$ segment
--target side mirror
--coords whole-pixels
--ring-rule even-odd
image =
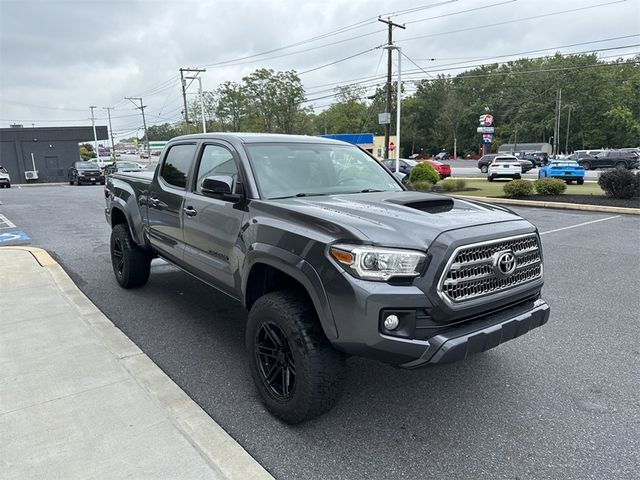
[[[201,190],[202,194],[209,197],[219,198],[225,201],[236,203],[240,201],[242,197],[241,195],[232,193],[233,191],[234,181],[232,177],[224,175],[225,176],[211,176],[204,179]]]

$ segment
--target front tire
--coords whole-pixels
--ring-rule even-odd
[[[582,165],[585,171],[591,169],[591,165],[590,162],[583,162]]]
[[[480,171],[483,173],[487,173],[488,171],[488,166],[484,165],[480,168]]]
[[[577,180],[577,185],[582,185],[584,184],[584,180]]]
[[[521,175],[517,175],[513,178],[517,180],[521,179]]]
[[[488,176],[487,179],[489,182],[493,182],[494,181],[494,177],[492,176]]]
[[[127,224],[118,224],[112,229],[110,245],[112,265],[116,279],[121,286],[126,289],[139,287],[144,285],[148,280],[150,272],[151,255],[137,246],[131,237]]]
[[[273,415],[290,424],[300,423],[318,416],[330,410],[339,399],[343,388],[345,364],[344,355],[333,348],[323,333],[313,305],[305,295],[292,290],[284,290],[267,294],[257,300],[250,310],[246,332],[246,344],[249,356],[251,374],[265,406]]]
[[[615,168],[622,170],[627,168],[626,164],[623,162],[619,162],[615,164]]]

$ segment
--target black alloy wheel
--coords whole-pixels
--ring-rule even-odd
[[[294,393],[296,384],[295,361],[285,334],[278,325],[269,322],[263,324],[257,333],[255,354],[259,373],[264,384],[276,398],[284,400],[290,399]]]
[[[118,283],[124,288],[135,288],[144,285],[148,280],[150,273],[150,265],[152,256],[147,252],[143,250],[134,243],[132,239],[127,224],[117,224],[112,230],[110,242],[110,250],[112,266]]]

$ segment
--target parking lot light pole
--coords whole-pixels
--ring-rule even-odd
[[[98,107],[96,106],[90,106],[91,114],[92,125],[94,137],[94,144],[97,162],[100,164],[97,135],[96,130],[95,122],[94,109]]]
[[[206,127],[204,109],[204,97],[202,87],[202,82],[200,77],[185,77],[185,79],[196,80],[199,82],[199,91],[201,110],[201,117],[203,133],[206,133]]]

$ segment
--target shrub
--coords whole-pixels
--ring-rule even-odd
[[[437,183],[440,178],[438,173],[429,163],[423,162],[418,164],[412,168],[409,175],[409,179],[412,184],[419,182],[430,182],[432,185]]]
[[[433,189],[433,185],[434,184],[429,181],[416,181],[410,183],[411,188],[418,191],[427,192],[431,191]]]
[[[566,189],[566,184],[560,179],[547,178],[535,180],[534,185],[536,192],[540,195],[559,195],[563,193]]]
[[[522,197],[532,195],[534,190],[532,182],[525,180],[513,180],[504,185],[503,189],[505,197],[509,198]]]
[[[455,179],[456,186],[456,190],[460,191],[465,189],[466,185],[466,181],[462,179]]]
[[[448,192],[452,192],[458,189],[457,188],[456,182],[457,181],[448,179],[443,181],[441,185],[444,190]]]
[[[640,194],[640,176],[625,169],[612,169],[602,173],[599,178],[598,183],[608,197],[621,199],[629,199]]]

